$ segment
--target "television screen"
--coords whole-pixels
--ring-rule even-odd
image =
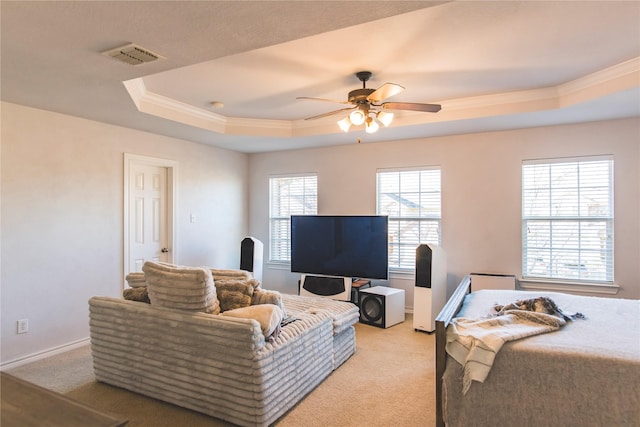
[[[306,274],[315,274],[342,277],[376,279],[388,279],[388,216],[334,216],[312,215],[292,215],[291,220],[291,271]]]

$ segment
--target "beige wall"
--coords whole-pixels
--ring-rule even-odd
[[[128,153],[177,161],[177,263],[237,268],[239,264],[240,242],[248,231],[248,155],[7,103],[2,103],[1,260],[1,362],[4,363],[88,338],[88,299],[95,295],[121,295],[123,263],[123,154]],[[30,333],[16,335],[16,320],[29,318]],[[190,212],[197,216],[197,223],[189,223]]]
[[[433,165],[442,167],[443,213],[443,246],[448,255],[449,289],[467,272],[484,271],[520,274],[520,166],[523,159],[613,153],[615,162],[615,275],[621,289],[617,296],[640,299],[640,120],[636,119],[383,143],[357,144],[335,147],[248,155],[2,102],[1,119],[1,308],[1,364],[7,363],[88,338],[87,301],[93,295],[120,295],[123,266],[123,153],[164,158],[178,162],[177,193],[177,263],[235,268],[239,265],[239,242],[248,233],[265,242],[265,260],[268,260],[268,177],[272,174],[317,172],[320,214],[375,214],[375,173],[378,168]],[[263,278],[265,287],[295,294],[298,275],[266,265]],[[406,307],[413,307],[413,275],[393,276],[389,286],[406,289]],[[30,320],[30,333],[16,335],[16,320],[26,318]],[[191,212],[198,217],[197,223],[188,222]]]
[[[448,292],[469,272],[511,273],[521,277],[521,161],[527,159],[606,154],[614,154],[615,182],[615,282],[621,287],[617,297],[640,298],[640,174],[640,119],[627,119],[614,121],[485,133],[381,143],[365,143],[342,146],[250,155],[250,228],[252,235],[265,242],[265,260],[268,260],[268,177],[273,174],[312,172],[318,173],[318,208],[320,214],[374,214],[376,210],[376,169],[381,168],[436,165],[442,167],[442,191],[443,215],[442,246],[448,255]],[[263,278],[265,286],[290,293],[296,292],[298,275],[266,265]],[[413,274],[403,276],[393,275],[389,286],[406,289],[406,308],[413,307]]]

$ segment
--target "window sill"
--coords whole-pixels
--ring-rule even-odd
[[[572,292],[596,294],[616,295],[620,291],[620,286],[615,284],[605,283],[579,282],[560,281],[556,280],[546,279],[521,278],[519,281],[519,288],[523,290],[543,290],[563,292]]]
[[[389,271],[389,278],[406,279],[404,280],[413,279],[415,276],[415,269],[408,269],[390,268]]]
[[[285,261],[280,262],[276,261],[271,261],[266,263],[267,268],[277,270],[286,270],[290,271],[290,263]]]

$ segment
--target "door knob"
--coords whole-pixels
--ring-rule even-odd
[[[162,248],[161,251],[163,253],[168,253],[169,251],[169,249],[167,248]]]

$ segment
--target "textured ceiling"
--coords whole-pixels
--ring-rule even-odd
[[[1,1],[1,100],[245,152],[306,148],[312,146],[388,140],[640,116],[640,2],[520,1],[436,2],[414,1],[193,1],[18,2]],[[335,124],[341,115],[310,121],[303,118],[343,108],[343,104],[295,99],[304,96],[346,100],[348,92],[362,86],[353,73],[365,69],[375,73],[366,86],[374,88],[391,81],[407,88],[391,101],[442,103],[441,113],[400,112],[391,126],[371,136],[354,127],[345,135]],[[101,52],[133,42],[167,58],[135,67],[105,57]],[[211,108],[212,101],[224,102],[224,108]]]

